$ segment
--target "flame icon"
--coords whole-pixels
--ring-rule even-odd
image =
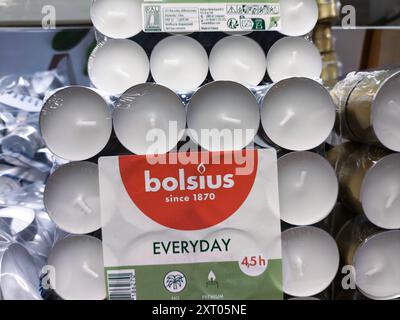
[[[208,280],[206,284],[207,287],[214,287],[219,288],[219,284],[217,280],[216,282],[216,276],[212,270],[210,272],[209,271]]]
[[[214,282],[216,279],[216,277],[213,271],[211,270],[208,276],[208,280],[211,282]]]
[[[205,165],[202,163],[197,167],[197,171],[202,175],[205,173],[206,169]]]

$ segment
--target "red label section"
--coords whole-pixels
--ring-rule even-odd
[[[169,163],[152,165],[147,156],[134,156],[120,157],[119,162],[121,177],[128,194],[136,206],[148,217],[154,221],[168,228],[179,230],[198,230],[208,228],[223,222],[235,213],[247,198],[253,186],[257,172],[258,156],[257,151],[251,150],[245,150],[231,153],[229,158],[233,158],[232,164],[224,164],[227,153],[220,152],[214,153],[196,153],[199,159],[205,159],[205,154],[209,164],[184,164]],[[236,170],[245,167],[250,168],[247,173],[243,175],[243,170]]]

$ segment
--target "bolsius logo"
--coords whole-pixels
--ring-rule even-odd
[[[240,208],[252,190],[256,175],[258,163],[257,153],[253,150],[239,151],[244,152],[247,159],[252,159],[252,165],[255,169],[245,176],[236,173],[244,165],[239,163],[224,163],[227,154],[220,152],[202,154],[212,158],[207,161],[185,164],[170,162],[163,164],[154,164],[148,161],[148,156],[120,157],[119,163],[121,178],[128,194],[137,208],[145,215],[157,223],[169,228],[180,230],[199,230],[211,227],[228,219]]]
[[[201,176],[192,176],[186,177],[185,169],[178,169],[178,177],[167,177],[162,180],[151,176],[150,170],[146,170],[144,173],[145,185],[145,192],[158,192],[162,188],[166,191],[172,192],[178,189],[182,191],[186,190],[190,191],[211,189],[212,190],[216,190],[221,188],[230,189],[234,187],[235,183],[233,179],[234,175],[233,174],[217,175],[215,176],[211,175],[203,176],[207,169],[202,162],[197,168],[197,171]]]

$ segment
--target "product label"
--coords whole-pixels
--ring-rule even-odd
[[[259,0],[247,2],[246,0],[224,0],[226,1],[216,0],[203,1],[199,0],[145,0],[142,6],[143,12],[143,30],[146,32],[199,32],[217,31],[234,32],[273,31],[280,30],[281,25],[279,0]]]
[[[162,159],[155,156],[126,156],[101,158],[99,162],[103,241],[106,283],[109,299],[192,299],[197,300],[242,299],[282,299],[282,276],[280,224],[276,152],[272,149],[231,152],[170,154]]]

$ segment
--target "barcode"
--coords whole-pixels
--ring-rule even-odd
[[[134,269],[130,270],[107,270],[107,276],[108,298],[110,300],[136,300],[136,285],[135,270]]]

